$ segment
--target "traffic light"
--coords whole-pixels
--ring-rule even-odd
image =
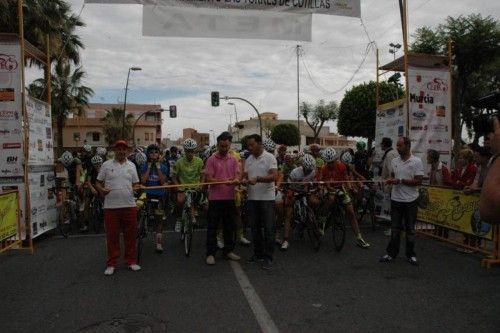
[[[213,92],[211,92],[211,103],[213,107],[218,107],[220,104],[219,96],[219,92],[215,91]]]
[[[170,116],[170,118],[176,118],[177,116],[177,112],[176,107],[175,105],[171,105],[169,108]]]

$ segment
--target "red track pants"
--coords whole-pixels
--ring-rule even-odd
[[[106,237],[108,258],[107,259],[107,266],[116,267],[118,258],[120,257],[120,231],[123,231],[125,250],[125,261],[127,265],[137,264],[137,252],[136,248],[137,234],[137,211],[136,207],[130,207],[128,208],[104,209],[104,218]]]

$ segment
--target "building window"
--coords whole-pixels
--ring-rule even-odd
[[[96,118],[96,111],[94,110],[87,110],[86,113],[87,118]]]
[[[145,135],[145,141],[149,141],[149,133],[146,132]]]
[[[92,135],[92,141],[95,142],[99,142],[100,140],[100,133],[98,132],[93,132]]]
[[[75,141],[79,141],[80,139],[80,133],[78,132],[74,132],[73,135],[73,140]]]

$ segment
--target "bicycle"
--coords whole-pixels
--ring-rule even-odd
[[[191,251],[192,245],[193,233],[195,225],[196,225],[195,218],[192,213],[192,207],[196,204],[194,198],[196,198],[198,194],[198,191],[194,189],[185,189],[184,192],[185,196],[185,200],[184,205],[182,209],[181,222],[181,240],[184,244],[184,248],[186,257],[189,257]]]
[[[315,252],[318,252],[320,248],[321,242],[320,237],[321,239],[320,231],[317,223],[315,217],[314,213],[307,201],[307,196],[308,192],[296,192],[294,194],[295,200],[293,210],[294,232],[297,238],[303,238],[304,229],[306,230],[312,247]]]
[[[100,231],[104,221],[103,202],[101,198],[99,197],[99,193],[95,195],[94,194],[90,203],[90,207],[91,215],[89,221],[90,226],[97,235]]]
[[[137,246],[137,261],[139,264],[144,246],[144,238],[147,238],[148,233],[153,223],[154,219],[154,213],[153,209],[155,205],[159,204],[160,200],[159,199],[147,198],[144,192],[137,200],[139,210],[138,217],[138,223]]]
[[[61,197],[61,201],[57,208],[58,212],[58,221],[57,228],[59,232],[64,238],[68,238],[73,229],[77,226],[79,213],[78,210],[79,205],[78,200],[78,196],[73,186],[64,186],[60,185],[55,187],[54,189],[57,195]],[[62,190],[66,190],[66,198],[62,198]]]
[[[357,220],[361,222],[365,215],[369,214],[369,218],[372,226],[372,230],[376,230],[376,225],[377,221],[375,213],[375,198],[376,190],[373,188],[366,185],[363,185],[362,189],[361,198],[357,200],[357,206],[356,204],[357,212]]]
[[[343,204],[343,200],[346,194],[343,190],[338,189],[331,191],[325,191],[322,202],[318,210],[318,219],[320,226],[320,231],[323,236],[326,230],[331,227],[332,231],[332,238],[335,250],[340,253],[345,243],[346,233],[346,218]],[[327,206],[328,199],[332,194],[334,197],[334,203],[331,208]]]

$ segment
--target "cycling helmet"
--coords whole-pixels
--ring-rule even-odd
[[[103,162],[103,158],[101,156],[97,155],[96,155],[92,157],[91,161],[92,165],[96,165],[104,163]]]
[[[322,156],[321,156],[326,163],[330,163],[334,161],[337,158],[337,154],[334,148],[328,147],[322,151]]]
[[[357,141],[356,146],[357,150],[364,150],[366,147],[366,143],[363,141]]]
[[[306,146],[303,147],[303,153],[306,154],[310,154],[311,150],[310,147],[306,145]]]
[[[69,166],[72,162],[73,160],[73,156],[69,151],[65,151],[61,156],[59,159],[59,160],[65,167]]]
[[[350,152],[347,151],[343,153],[341,157],[342,162],[346,163],[347,164],[351,164],[353,160],[352,156]]]
[[[276,149],[276,145],[273,140],[272,140],[268,138],[264,140],[263,143],[264,148],[267,152],[274,153],[275,149]]]
[[[96,155],[98,155],[102,157],[106,156],[107,152],[107,149],[103,147],[97,147],[96,150]]]
[[[302,164],[303,168],[308,170],[312,170],[316,168],[316,162],[313,156],[309,154],[305,154],[303,158],[302,159]]]
[[[160,153],[160,149],[156,144],[152,144],[148,146],[146,152],[147,150],[147,154],[151,154],[149,153],[154,152]]]
[[[188,138],[183,142],[183,146],[184,150],[191,150],[191,151],[196,149],[197,147],[198,146],[196,141],[190,138]]]
[[[139,166],[141,166],[147,162],[147,157],[144,153],[140,152],[137,152],[135,156],[135,163]]]
[[[92,146],[87,144],[84,144],[86,145],[82,145],[84,146],[82,147],[85,152],[90,153],[92,150]]]

